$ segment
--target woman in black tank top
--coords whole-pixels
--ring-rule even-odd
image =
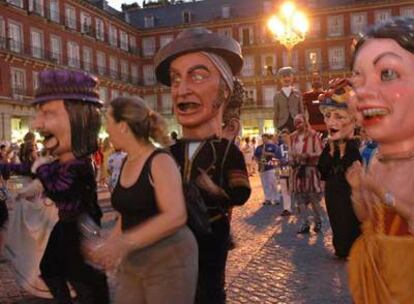
[[[119,212],[120,217],[108,239],[92,253],[93,260],[107,269],[119,268],[115,303],[138,303],[155,304],[168,303],[194,304],[198,265],[198,247],[193,235],[186,226],[186,214],[180,174],[175,162],[168,152],[154,147],[149,138],[164,145],[168,140],[165,123],[161,116],[148,108],[142,99],[119,97],[110,103],[106,116],[108,134],[115,148],[124,150],[128,155],[124,161],[119,178],[111,197],[112,205]]]

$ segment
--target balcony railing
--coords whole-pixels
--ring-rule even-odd
[[[60,64],[74,68],[81,68],[95,74],[116,80],[129,83],[133,85],[143,85],[143,83],[137,76],[133,76],[127,73],[122,73],[105,66],[94,65],[89,61],[77,59],[79,58],[67,57],[63,57],[61,53],[49,51],[42,48],[36,47],[29,44],[25,44],[7,37],[0,36],[0,50],[3,50],[25,56],[50,62],[54,64]],[[147,85],[153,85],[157,82],[154,77]]]
[[[45,13],[45,7],[35,0],[33,0],[32,4],[30,5],[28,10],[29,12],[43,17]]]
[[[17,100],[23,100],[26,95],[26,90],[24,86],[22,85],[17,85],[15,84],[11,86],[11,89],[12,97]]]

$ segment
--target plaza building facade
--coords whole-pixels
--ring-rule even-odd
[[[276,12],[282,1],[272,0],[204,0],[188,2],[170,0],[148,1],[142,7],[137,4],[123,5],[121,12],[110,7],[105,0],[0,0],[0,140],[19,140],[30,127],[30,122],[34,115],[34,109],[29,105],[37,86],[37,76],[40,70],[64,68],[85,70],[94,74],[100,79],[100,93],[103,100],[107,101],[121,95],[144,97],[149,106],[166,117],[170,130],[180,130],[172,115],[172,103],[169,88],[158,84],[155,77],[153,60],[156,52],[186,28],[200,26],[206,27],[222,35],[232,37],[241,43],[245,64],[240,76],[246,87],[245,101],[242,111],[243,136],[260,134],[264,132],[273,132],[273,96],[278,88],[276,73],[279,68],[287,65],[287,53],[285,48],[274,40],[268,31],[266,24],[270,15]],[[297,87],[304,92],[310,88],[310,78],[312,71],[321,71],[325,84],[329,78],[348,76],[349,72],[352,39],[369,25],[382,22],[394,16],[414,16],[414,2],[386,0],[371,1],[353,0],[297,0],[296,5],[310,17],[310,29],[305,41],[296,46],[292,53],[293,65],[297,71]]]
[[[140,58],[139,52],[140,36],[139,30],[125,21],[121,12],[102,6],[103,2],[59,0],[9,0],[0,2],[0,140],[19,141],[30,128],[30,122],[33,118],[35,110],[30,104],[38,84],[38,74],[40,70],[67,68],[87,71],[97,75],[100,80],[100,92],[102,99],[106,101],[120,95],[141,95],[139,64]]]
[[[182,30],[189,27],[201,26],[225,36],[233,37],[241,44],[245,63],[240,76],[246,86],[246,97],[242,111],[243,136],[256,135],[266,132],[274,133],[273,122],[273,97],[279,86],[276,73],[279,68],[287,65],[288,59],[286,48],[273,39],[267,28],[267,22],[271,14],[277,13],[283,1],[269,0],[203,0],[190,2],[174,1],[151,1],[142,8],[137,5],[124,6],[123,11],[130,23],[142,30],[141,39],[143,83],[147,86],[155,86],[159,89],[143,97],[159,104],[161,112],[170,118],[171,100],[168,89],[155,84],[153,57],[157,50],[170,41]],[[349,76],[350,72],[351,50],[352,39],[369,25],[385,21],[394,16],[414,16],[414,1],[400,1],[322,0],[297,0],[295,5],[309,17],[309,31],[304,42],[297,45],[292,52],[292,65],[297,70],[296,85],[302,92],[309,90],[311,86],[310,82],[312,71],[319,71],[322,75],[325,85],[330,78]],[[324,126],[314,126],[319,129]]]

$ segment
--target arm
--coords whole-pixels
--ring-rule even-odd
[[[46,195],[51,199],[57,202],[61,201],[62,199],[67,200],[75,194],[73,190],[77,178],[77,174],[72,166],[63,171],[58,169],[59,164],[52,163],[50,164],[45,164],[40,166],[36,171],[37,178],[39,179],[43,186],[45,190]]]
[[[132,250],[146,247],[172,234],[185,224],[187,219],[181,180],[181,176],[173,159],[165,153],[154,156],[151,166],[151,172],[154,190],[159,213],[139,225],[124,232],[119,236],[120,228],[120,219],[111,236],[104,244],[93,253],[94,259],[98,263],[104,265],[105,269],[110,269],[116,266],[126,254]]]
[[[243,156],[237,148],[232,144],[228,156],[224,165],[224,178],[227,179],[224,183],[226,188],[224,189],[228,196],[228,203],[231,205],[243,205],[249,198],[251,193],[251,189],[246,167]]]
[[[321,174],[321,179],[323,180],[327,180],[331,174],[333,163],[333,158],[329,151],[330,149],[328,143],[327,145],[321,154],[319,158],[317,166],[319,171]]]
[[[279,105],[277,95],[277,93],[276,93],[273,99],[274,106],[274,110],[273,123],[275,129],[279,128],[278,127],[279,115]]]

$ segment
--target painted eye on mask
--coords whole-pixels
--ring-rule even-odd
[[[203,75],[199,73],[194,73],[192,76],[193,81],[196,82],[200,82],[207,78],[207,76],[205,75]]]
[[[170,77],[171,85],[175,86],[179,84],[181,82],[181,78],[177,75],[171,75]]]
[[[390,69],[386,69],[381,71],[381,80],[384,81],[390,81],[398,78],[400,76],[396,72]]]

